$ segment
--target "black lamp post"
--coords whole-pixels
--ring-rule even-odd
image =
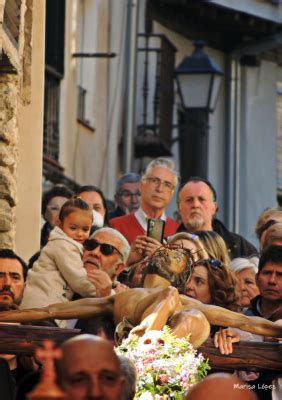
[[[220,67],[203,50],[205,43],[202,41],[195,41],[195,49],[192,55],[184,58],[175,71],[178,90],[181,101],[181,107],[178,112],[180,141],[179,146],[180,163],[182,182],[185,182],[191,176],[197,176],[206,177],[207,173],[208,149],[208,123],[209,113],[214,111],[223,73]]]

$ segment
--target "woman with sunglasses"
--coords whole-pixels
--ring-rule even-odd
[[[215,259],[206,259],[195,262],[193,270],[185,285],[184,294],[189,297],[200,301],[205,304],[215,305],[239,313],[241,310],[239,303],[241,295],[239,284],[234,273],[227,267],[219,261]],[[239,331],[242,335],[242,331],[233,329],[222,329],[218,326],[214,325],[211,330],[212,336],[214,336],[215,346],[220,348],[220,352],[227,351],[224,353],[229,355],[226,343],[230,346],[230,343],[238,342],[240,339]],[[246,336],[244,338],[248,341],[248,335],[245,331]],[[226,335],[231,337],[226,341]]]
[[[198,260],[195,264],[192,272],[186,283],[184,293],[188,296],[196,299],[205,304],[210,304],[219,306],[234,311],[239,311],[241,307],[237,304],[240,298],[240,291],[238,283],[234,274],[231,270],[219,261],[215,259]]]

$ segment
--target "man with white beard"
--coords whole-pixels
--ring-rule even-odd
[[[227,246],[229,253],[231,259],[238,257],[247,257],[258,253],[254,246],[241,236],[235,233],[228,231],[221,221],[214,218],[218,208],[216,192],[213,186],[208,180],[198,177],[191,177],[185,185],[180,189],[178,197],[178,202],[179,212],[181,216],[182,223],[178,229],[178,232],[185,231],[192,233],[199,231],[214,231],[220,235],[224,240]]]
[[[116,280],[118,276],[126,266],[126,262],[130,251],[130,247],[124,236],[119,232],[114,229],[108,227],[104,227],[95,231],[89,239],[84,242],[84,251],[82,259],[83,261],[84,267],[87,271],[87,277],[96,288],[97,297],[102,297],[114,294],[120,290],[124,290],[124,286]]]

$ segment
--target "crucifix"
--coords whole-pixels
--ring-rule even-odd
[[[36,348],[35,352],[35,356],[38,361],[43,365],[43,372],[42,372],[39,384],[30,392],[28,396],[28,400],[47,400],[51,399],[62,400],[66,400],[69,398],[67,396],[58,385],[56,381],[55,360],[61,358],[62,352],[60,348],[56,348],[53,341],[49,340],[44,340],[42,347]]]

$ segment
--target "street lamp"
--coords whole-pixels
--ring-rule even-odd
[[[195,41],[195,49],[192,55],[184,58],[175,71],[175,75],[182,106],[178,113],[180,130],[180,142],[179,146],[182,181],[186,181],[190,176],[194,175],[206,177],[207,173],[208,145],[208,121],[209,113],[214,111],[223,73],[220,67],[204,52],[203,48],[205,44],[203,41]]]

